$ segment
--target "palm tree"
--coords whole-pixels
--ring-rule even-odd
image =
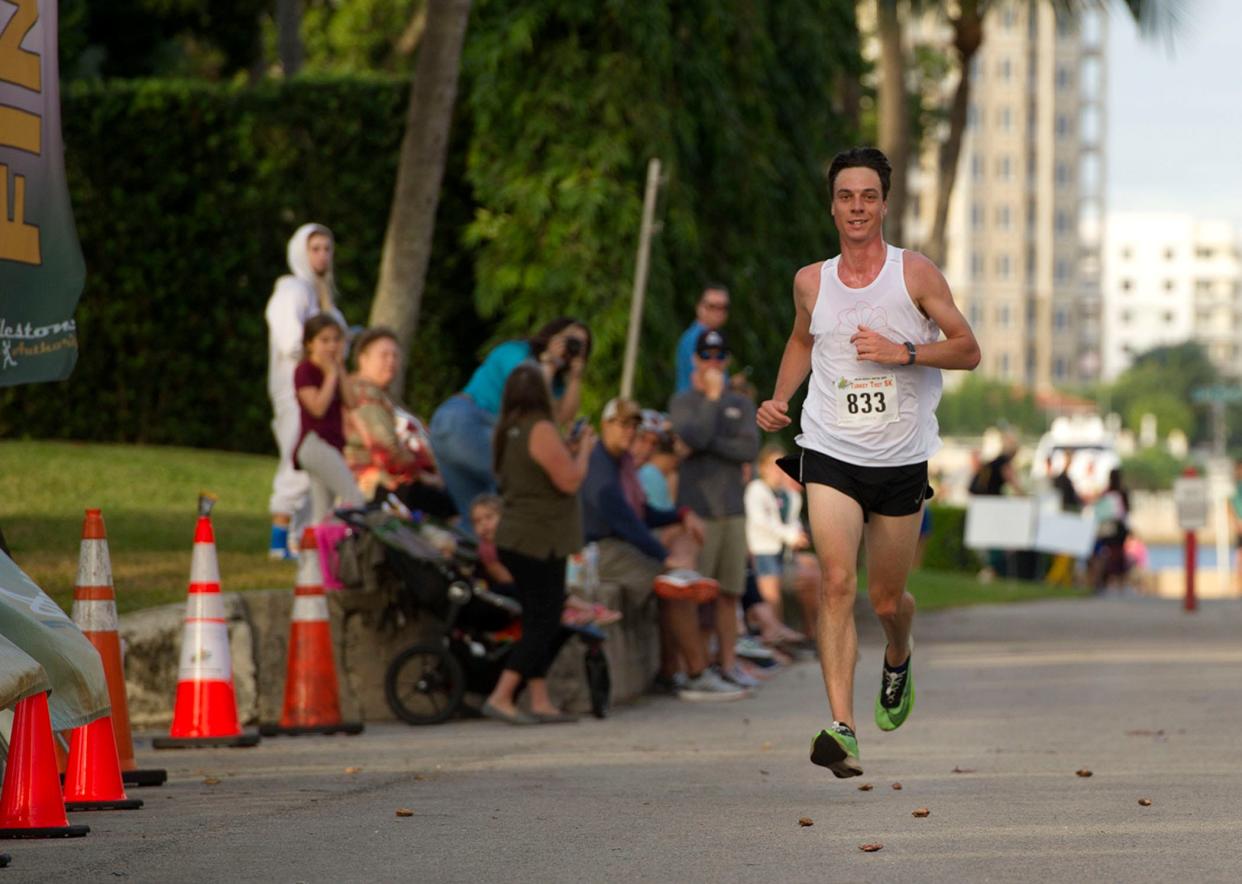
[[[472,0],[428,0],[415,68],[392,205],[381,256],[380,274],[369,319],[371,325],[387,325],[396,332],[402,352],[406,354],[415,335],[426,277],[458,83],[461,56]],[[404,386],[404,374],[394,380],[394,393],[399,396]]]
[[[934,5],[943,9],[952,31],[952,48],[960,76],[947,113],[948,133],[939,150],[937,161],[937,191],[932,230],[924,249],[932,260],[942,266],[946,255],[946,232],[948,211],[956,177],[971,96],[970,66],[985,39],[985,19],[991,8],[1001,5],[1002,0],[959,0],[934,4],[913,0],[914,11]],[[1171,35],[1176,29],[1184,5],[1174,0],[1119,0],[1146,35]],[[1043,0],[1052,4],[1058,15],[1077,16],[1090,9],[1104,9],[1110,5],[1110,0]],[[881,90],[879,98],[881,103],[894,100],[888,90]],[[903,115],[905,111],[904,92],[897,92]],[[896,0],[877,0],[879,5],[895,5]],[[882,120],[891,112],[883,107],[880,116]],[[894,167],[904,171],[906,167],[894,162]],[[882,63],[882,73],[887,77],[888,71]]]

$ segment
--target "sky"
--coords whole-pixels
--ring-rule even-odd
[[[1108,37],[1107,199],[1110,210],[1176,211],[1188,213],[1199,219],[1228,219],[1242,232],[1242,2],[1238,0],[1175,0],[1187,9],[1170,47],[1164,37],[1142,38],[1121,4],[1113,4]]]

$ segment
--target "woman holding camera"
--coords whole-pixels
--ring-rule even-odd
[[[492,461],[492,433],[499,413],[505,384],[517,365],[533,360],[537,362],[550,386],[553,400],[551,418],[557,426],[564,426],[576,415],[580,402],[582,373],[591,350],[592,335],[584,322],[568,317],[560,317],[548,323],[529,338],[506,341],[490,351],[463,390],[446,400],[433,414],[429,429],[431,441],[445,485],[459,512],[468,512],[471,501],[480,494],[496,492]]]
[[[528,360],[513,368],[503,390],[503,404],[495,432],[495,468],[503,497],[503,512],[494,537],[500,560],[511,574],[522,609],[522,634],[507,656],[502,674],[481,710],[485,716],[514,724],[569,722],[575,720],[551,703],[545,677],[563,641],[561,619],[565,601],[566,557],[582,547],[583,535],[579,489],[585,477],[595,437],[589,426],[583,427],[576,442],[566,444],[553,418],[555,407],[549,395],[546,374]],[[528,689],[530,714],[517,710],[514,696],[524,681]]]

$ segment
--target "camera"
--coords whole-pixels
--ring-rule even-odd
[[[565,354],[568,359],[572,359],[582,355],[584,348],[584,342],[580,339],[576,337],[569,337],[565,339]]]

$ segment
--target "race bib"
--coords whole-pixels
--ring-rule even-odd
[[[878,427],[897,421],[899,417],[897,380],[895,374],[883,374],[849,379],[841,377],[836,385],[836,421],[840,426],[857,427]]]

